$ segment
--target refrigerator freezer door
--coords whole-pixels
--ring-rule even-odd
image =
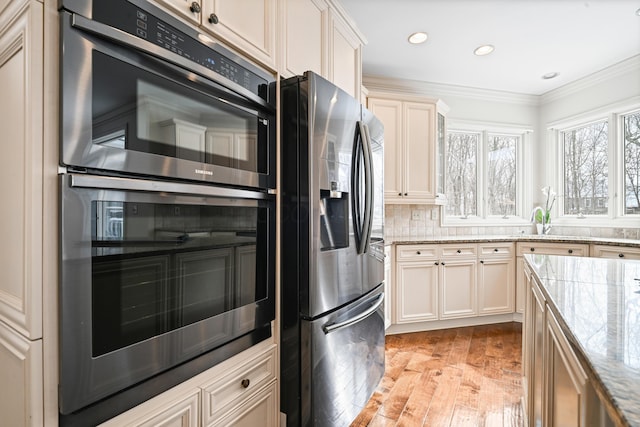
[[[302,322],[302,342],[308,344],[301,349],[302,365],[310,368],[302,374],[301,385],[303,391],[301,405],[301,426],[347,427],[362,410],[375,390],[384,373],[384,312],[382,303],[384,296],[382,286],[352,304],[331,314],[311,322]]]

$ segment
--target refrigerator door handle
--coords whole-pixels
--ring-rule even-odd
[[[359,322],[365,319],[375,313],[384,301],[384,292],[381,292],[378,296],[373,306],[359,314],[351,318],[344,321],[338,323],[330,324],[323,326],[323,331],[327,334],[349,326]]]
[[[371,230],[372,212],[372,185],[371,150],[368,138],[368,131],[366,126],[361,121],[357,121],[352,166],[352,185],[354,195],[352,199],[352,205],[357,253],[362,254],[367,253],[369,246],[369,238]],[[362,177],[364,181],[364,195],[360,192],[360,178]],[[364,206],[362,198],[364,196]],[[362,159],[362,168],[360,162]]]
[[[366,209],[363,229],[367,230],[363,233],[364,241],[364,248],[363,253],[367,253],[369,249],[369,244],[372,230],[373,212],[373,196],[374,180],[372,160],[373,161],[371,138],[368,126],[363,124],[364,136],[364,145],[363,149],[365,158],[365,209]]]

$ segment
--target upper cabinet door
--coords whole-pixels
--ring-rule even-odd
[[[310,70],[323,77],[327,77],[327,69],[328,45],[327,41],[328,25],[328,4],[323,0],[282,0],[283,8],[281,15],[283,22],[279,26],[282,49],[280,71],[283,76],[288,77],[295,75],[302,75],[305,71]]]
[[[384,124],[384,194],[385,200],[402,197],[403,187],[403,169],[402,126],[402,102],[397,100],[373,98],[368,98],[368,109]]]
[[[361,49],[362,43],[352,28],[333,10],[330,11],[329,64],[329,80],[348,93],[358,99],[360,98],[362,69],[361,60]]]
[[[412,199],[422,200],[426,199],[431,200],[435,199],[436,189],[436,172],[434,167],[436,150],[435,145],[435,106],[432,104],[405,102],[404,108],[405,149],[404,153],[404,179],[405,183],[403,196]]]
[[[223,39],[232,46],[241,50],[263,64],[275,70],[276,66],[275,52],[276,48],[276,16],[277,8],[276,0],[202,0],[202,24],[207,30]]]
[[[201,21],[202,11],[202,0],[156,0],[158,3],[163,4],[170,10],[176,12],[181,17],[195,24],[199,25]]]
[[[0,104],[0,128],[2,132],[2,155],[0,159],[0,189],[4,202],[0,215],[0,234],[5,242],[0,248],[0,269],[2,276],[0,283],[0,319],[30,340],[42,338],[43,242],[43,82],[43,4],[37,1],[27,2],[16,2],[6,7],[0,16],[0,91],[3,100]]]

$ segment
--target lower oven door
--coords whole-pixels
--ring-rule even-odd
[[[274,315],[275,196],[264,193],[208,186],[82,175],[63,175],[61,181],[60,376],[60,413],[68,414],[156,375],[226,345],[258,329],[268,328]]]
[[[339,310],[315,320],[302,322],[301,374],[301,426],[341,427],[349,425],[363,409],[378,385],[384,373],[385,365],[384,347],[385,343],[383,298],[384,300],[383,285]]]

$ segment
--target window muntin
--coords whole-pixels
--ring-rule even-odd
[[[446,178],[445,193],[447,197],[446,214],[452,216],[466,217],[477,215],[477,169],[478,149],[482,134],[475,132],[449,131],[447,140],[446,155]]]
[[[579,127],[561,132],[561,139],[563,146],[564,201],[563,205],[564,215],[608,215],[608,200],[609,196],[608,177],[609,170],[608,147],[608,124],[606,120],[592,123]]]
[[[487,212],[489,216],[512,216],[516,214],[516,185],[517,175],[516,160],[518,136],[489,134],[488,138],[487,161]]]
[[[625,196],[623,213],[629,215],[635,215],[640,214],[640,110],[623,116],[622,121],[623,126],[625,186],[624,191]]]

